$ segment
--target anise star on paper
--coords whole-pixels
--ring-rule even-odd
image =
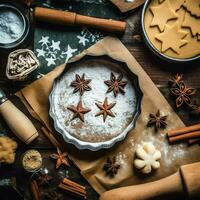
[[[67,158],[67,153],[66,152],[62,153],[61,152],[61,151],[58,147],[57,150],[57,154],[53,153],[55,154],[50,155],[50,157],[57,160],[56,163],[56,169],[58,169],[62,164],[68,166],[69,166],[69,162]]]
[[[82,96],[85,91],[89,91],[91,90],[91,86],[90,88],[89,84],[91,81],[91,79],[85,79],[85,75],[83,72],[82,77],[80,77],[77,73],[75,76],[75,81],[71,81],[73,82],[69,85],[72,87],[74,87],[74,89],[73,93],[75,93],[79,91],[81,96]]]
[[[168,20],[177,18],[177,14],[176,13],[173,9],[169,1],[170,0],[165,0],[164,2],[157,6],[154,6],[150,7],[150,9],[153,14],[153,19],[150,25],[153,26],[158,26],[158,27],[162,33],[163,30],[164,32],[165,25],[166,25]]]
[[[83,107],[82,105],[82,101],[80,100],[77,106],[71,105],[73,106],[68,106],[67,108],[74,113],[72,120],[76,118],[78,118],[82,121],[84,122],[84,114],[85,114],[91,111],[92,110]]]
[[[104,81],[104,82],[108,87],[107,93],[113,91],[115,96],[116,97],[119,93],[120,91],[123,94],[125,94],[124,87],[126,86],[127,82],[128,81],[123,81],[122,78],[123,80],[123,75],[121,74],[117,77],[111,72],[110,80]]]
[[[103,115],[103,119],[105,123],[107,116],[115,117],[115,116],[111,110],[116,104],[117,103],[114,103],[108,104],[107,96],[104,101],[103,105],[96,103],[96,106],[101,110],[94,116],[98,117],[97,116]]]
[[[188,105],[192,104],[191,103],[191,101],[190,96],[194,95],[196,91],[196,89],[192,88],[187,88],[184,82],[180,82],[180,84],[178,85],[179,86],[171,89],[171,93],[177,97],[176,100],[176,104],[177,108],[178,108],[184,104],[184,103]]]
[[[169,49],[173,50],[175,53],[179,54],[180,52],[180,48],[184,45],[188,43],[188,41],[183,39],[188,33],[186,31],[182,31],[180,28],[178,23],[173,24],[175,25],[171,25],[173,26],[166,25],[164,32],[161,33],[155,36],[162,44],[161,51],[164,52],[168,50]],[[173,38],[174,39],[169,39],[169,38]]]
[[[120,168],[120,166],[117,162],[116,164],[116,158],[115,156],[111,158],[109,157],[108,157],[106,162],[103,167],[103,169],[106,173],[106,176],[108,176],[112,178],[115,176]]]
[[[174,77],[170,79],[169,80],[170,85],[173,87],[175,87],[179,85],[181,81],[182,83],[183,81],[182,82],[183,74],[176,74],[175,77]]]
[[[156,131],[161,128],[165,128],[167,125],[166,121],[167,117],[168,116],[161,116],[160,111],[159,109],[156,114],[154,114],[150,113],[149,116],[149,120],[147,124],[147,126],[154,126]]]

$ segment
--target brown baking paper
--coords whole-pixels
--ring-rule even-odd
[[[142,101],[142,113],[137,121],[135,129],[130,132],[124,141],[117,144],[112,148],[108,150],[103,150],[98,152],[82,151],[74,148],[70,153],[70,157],[80,170],[82,174],[96,191],[100,194],[105,191],[113,188],[149,182],[168,176],[177,171],[180,165],[187,164],[200,161],[200,150],[199,146],[194,146],[188,147],[184,144],[169,145],[166,136],[167,129],[184,126],[184,124],[173,110],[145,72],[135,59],[121,42],[116,38],[106,37],[82,53],[71,60],[71,62],[76,61],[86,55],[98,56],[103,55],[108,55],[114,59],[117,60],[126,62],[129,67],[139,78],[139,83],[144,95]],[[65,63],[39,80],[36,81],[19,92],[18,95],[33,115],[35,117],[44,123],[50,130],[54,131],[49,116],[49,104],[48,97],[52,87],[53,80],[62,72],[65,67]],[[133,167],[133,163],[135,148],[143,142],[151,142],[162,152],[161,168],[149,175],[142,175]],[[168,125],[166,130],[160,131],[156,133],[153,128],[147,128],[146,125],[149,113],[155,113],[159,108],[163,114],[168,115],[167,121]],[[102,167],[108,156],[116,156],[121,166],[115,178],[106,177]],[[67,146],[70,146],[66,143]]]
[[[127,2],[124,0],[109,0],[118,7],[121,12],[127,12],[136,8],[143,4],[145,0],[133,0],[133,2]]]

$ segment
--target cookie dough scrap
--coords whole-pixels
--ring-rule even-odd
[[[184,7],[185,5],[185,7],[191,14],[197,16],[195,17],[200,17],[200,0],[185,0]]]
[[[193,36],[199,35],[200,33],[200,18],[197,18],[190,15],[191,14],[187,12],[185,15],[185,18],[183,22],[182,27],[185,27],[190,28],[191,31]]]
[[[170,3],[173,9],[176,11],[180,9],[182,5],[184,5],[185,0],[170,0]],[[161,3],[166,0],[159,0],[160,4]]]
[[[176,23],[172,26],[166,25],[164,32],[159,34],[155,36],[162,44],[161,52],[163,53],[169,49],[171,49],[178,54],[180,53],[180,48],[184,45],[188,43],[188,41],[183,39],[188,33],[186,31],[182,31],[179,27],[179,25],[180,24]]]
[[[169,0],[165,0],[164,2],[157,6],[151,6],[150,9],[153,15],[153,19],[150,25],[152,27],[157,25],[161,32],[164,31],[165,26],[168,21],[172,19],[176,19],[178,17],[176,13],[173,9],[171,5]]]

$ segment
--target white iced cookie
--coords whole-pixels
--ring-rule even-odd
[[[134,166],[138,169],[141,170],[142,173],[147,174],[151,173],[152,170],[155,170],[159,168],[160,166],[159,160],[161,159],[161,155],[160,151],[156,150],[153,144],[149,143],[144,143],[143,145],[139,146],[136,150],[136,154],[134,162]]]

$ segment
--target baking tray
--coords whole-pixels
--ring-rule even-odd
[[[88,149],[92,151],[96,151],[102,149],[106,149],[110,148],[115,144],[120,141],[121,141],[127,136],[128,132],[134,129],[137,120],[141,112],[141,103],[143,94],[140,88],[138,78],[128,67],[125,63],[118,61],[114,60],[107,56],[84,56],[81,60],[71,63],[69,63],[64,71],[60,76],[55,79],[52,90],[49,97],[50,104],[50,108],[49,113],[54,123],[54,127],[58,133],[60,133],[65,141],[74,145],[79,149]],[[101,142],[90,142],[81,140],[68,132],[70,131],[65,129],[67,128],[63,126],[64,122],[61,122],[63,118],[59,113],[60,113],[58,105],[60,100],[57,99],[61,98],[57,96],[59,96],[60,85],[62,81],[66,81],[65,78],[72,71],[76,72],[76,68],[87,67],[85,68],[92,66],[91,69],[99,65],[106,66],[111,69],[117,71],[126,75],[132,86],[134,91],[135,96],[134,100],[135,102],[134,107],[134,111],[132,115],[131,121],[123,131],[115,137],[105,141]],[[67,106],[65,102],[63,106]],[[71,98],[73,94],[69,97]],[[98,93],[95,95],[98,96]]]

